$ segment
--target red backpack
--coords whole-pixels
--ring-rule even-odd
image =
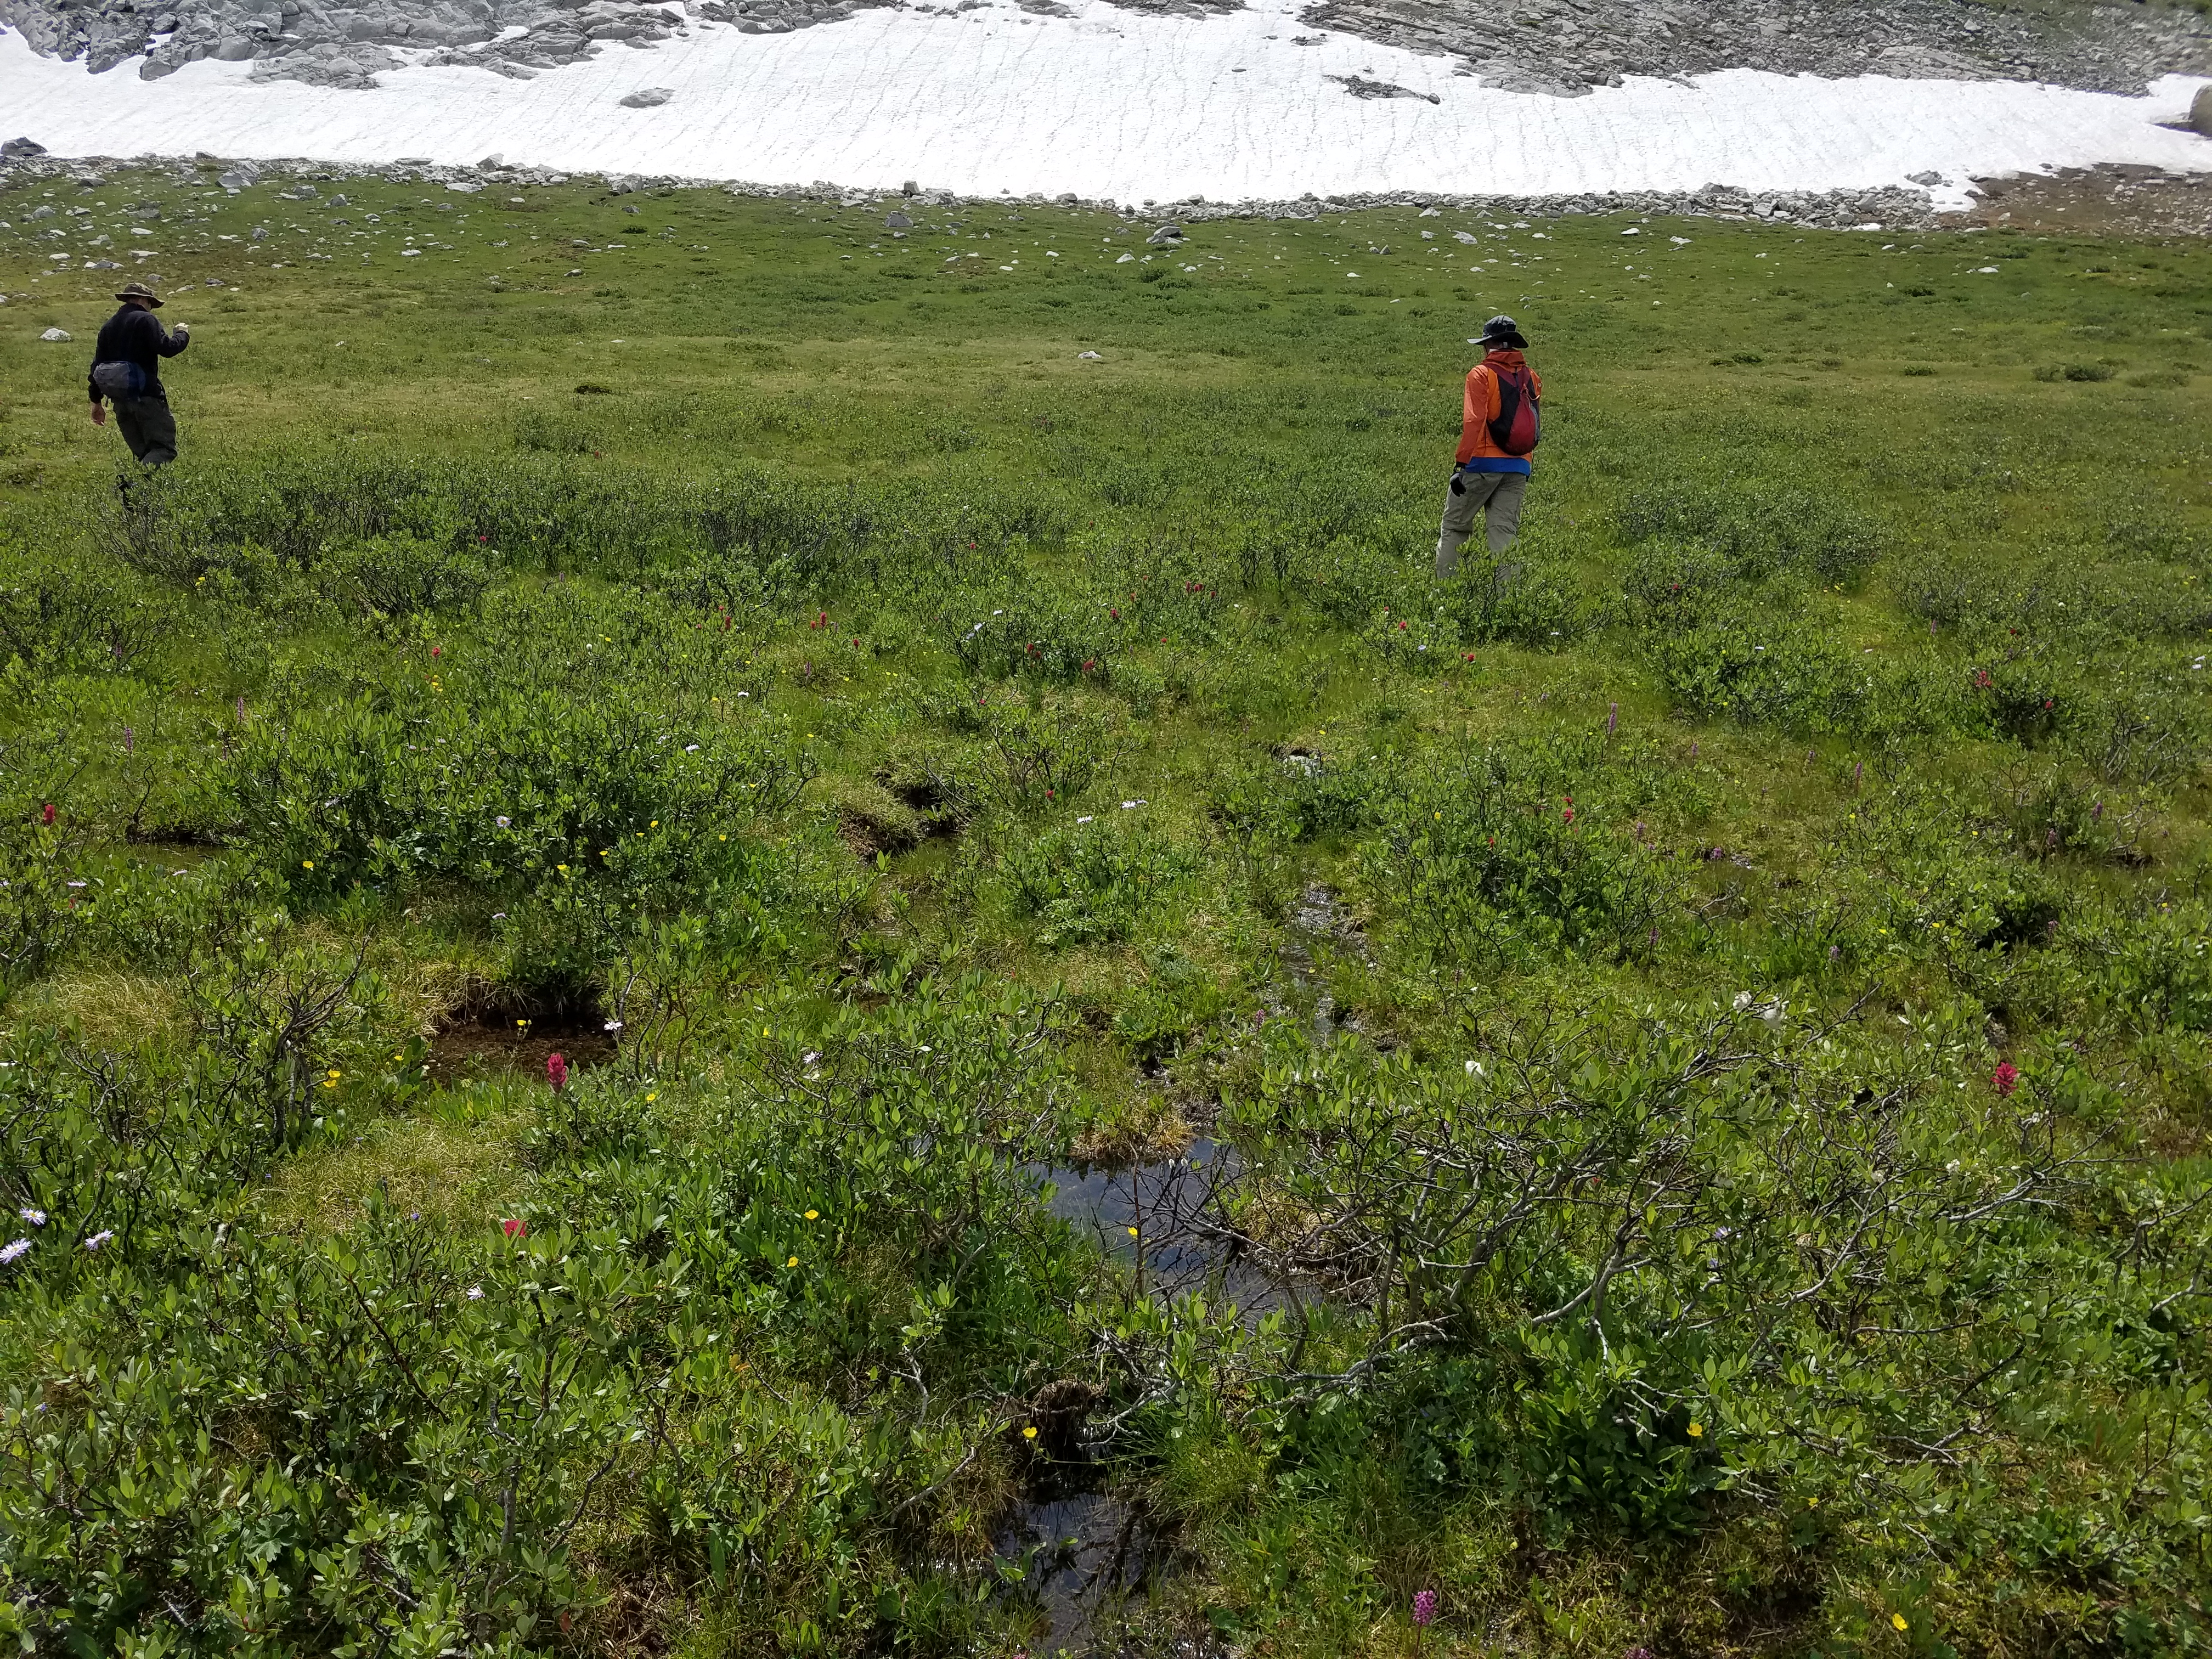
[[[1498,413],[1486,423],[1492,443],[1507,456],[1522,457],[1533,453],[1540,437],[1540,408],[1533,374],[1525,365],[1516,367],[1491,365],[1498,389]]]

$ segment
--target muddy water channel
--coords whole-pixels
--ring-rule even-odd
[[[1085,1423],[1041,1438],[1023,1499],[994,1537],[994,1550],[1012,1601],[1027,1610],[1026,1651],[1036,1659],[1122,1654],[1126,1611],[1134,1612],[1170,1564],[1171,1549],[1139,1504],[1104,1487],[1108,1469],[1093,1457]],[[1249,1321],[1282,1303],[1277,1287],[1209,1215],[1218,1213],[1224,1189],[1237,1172],[1233,1151],[1203,1139],[1179,1156],[1131,1166],[1041,1166],[1031,1170],[1052,1212],[1095,1239],[1104,1254],[1127,1265],[1141,1293],[1161,1301],[1197,1293],[1216,1306],[1232,1304]]]
[[[1122,1649],[1123,1611],[1141,1597],[1167,1562],[1164,1542],[1139,1510],[1121,1498],[1095,1488],[1096,1469],[1086,1464],[1069,1470],[1061,1485],[1094,1489],[1054,1491],[1049,1484],[1037,1488],[994,1539],[994,1549],[1003,1573],[1020,1575],[1014,1594],[1030,1610],[1025,1650],[1036,1659],[1115,1654]]]
[[[1106,1468],[1093,1458],[1085,1425],[1071,1425],[1069,1432],[1041,1441],[1024,1499],[994,1537],[994,1554],[1010,1583],[1010,1598],[1029,1610],[1026,1651],[1036,1659],[1123,1654],[1125,1619],[1171,1565],[1172,1550],[1140,1506],[1105,1488]],[[1138,1293],[1163,1302],[1196,1294],[1250,1324],[1273,1310],[1297,1310],[1308,1288],[1275,1278],[1229,1223],[1231,1194],[1246,1172],[1234,1146],[1203,1137],[1176,1156],[1128,1165],[1033,1166],[1030,1171],[1052,1212],[1095,1240],[1103,1254],[1129,1267]],[[1291,915],[1282,954],[1289,1007],[1310,1011],[1316,1045],[1327,1047],[1340,1035],[1336,1006],[1316,956],[1334,950],[1364,957],[1366,945],[1334,893],[1318,884],[1306,889]]]
[[[1092,1236],[1104,1253],[1132,1267],[1139,1291],[1164,1300],[1192,1292],[1250,1311],[1281,1305],[1273,1282],[1241,1252],[1238,1241],[1217,1221],[1225,1189],[1240,1172],[1233,1151],[1209,1139],[1199,1139],[1182,1156],[1132,1166],[1055,1167],[1037,1171],[1050,1188],[1049,1208],[1079,1231]]]

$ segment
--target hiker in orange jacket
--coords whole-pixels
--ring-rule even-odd
[[[1480,341],[1486,355],[1466,376],[1462,431],[1442,520],[1436,556],[1436,574],[1440,578],[1452,575],[1458,567],[1461,549],[1472,533],[1478,511],[1486,514],[1488,550],[1494,556],[1504,551],[1515,538],[1531,468],[1528,458],[1538,439],[1540,383],[1522,355],[1528,343],[1510,316],[1499,315],[1487,321]]]

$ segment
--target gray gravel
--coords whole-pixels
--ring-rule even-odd
[[[367,176],[470,192],[492,185],[562,185],[597,177],[611,194],[696,189],[884,211],[887,224],[908,217],[912,207],[1054,206],[1123,214],[1156,245],[1172,243],[1206,222],[1234,218],[1309,219],[1384,206],[1430,208],[1490,219],[1623,214],[1706,217],[1829,228],[1937,228],[1953,221],[1937,214],[1929,189],[1906,186],[1829,191],[1754,192],[1718,184],[1685,192],[1599,192],[1534,197],[1407,192],[1358,192],[1283,200],[1118,203],[1063,194],[969,199],[911,182],[898,192],[848,189],[826,181],[799,186],[614,173],[575,175],[539,167],[505,166],[494,156],[474,167],[404,161],[379,166],[353,166],[303,160],[268,162],[226,162],[216,157],[61,160],[15,139],[0,145],[0,178],[68,179],[88,190],[114,173],[167,166],[180,185],[204,185],[210,178],[229,189],[283,185],[286,199],[314,200],[329,208],[343,204],[343,195],[323,196],[323,187]],[[53,209],[42,207],[28,216],[53,216]],[[1930,184],[1966,182],[1929,177]]]

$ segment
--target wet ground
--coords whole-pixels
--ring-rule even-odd
[[[594,1010],[532,1015],[514,1012],[512,1005],[501,1004],[451,1018],[442,1025],[429,1044],[428,1063],[432,1082],[441,1088],[471,1079],[514,1073],[544,1079],[550,1055],[559,1053],[570,1073],[584,1070],[615,1057],[617,1042]]]
[[[1110,1655],[1123,1650],[1124,1612],[1164,1565],[1161,1539],[1136,1508],[1115,1495],[1086,1487],[1089,1465],[1065,1468],[1058,1483],[1048,1478],[993,1540],[1002,1573],[1015,1574],[1008,1596],[1027,1610],[1026,1650],[1034,1659]]]
[[[1296,1292],[1262,1267],[1230,1224],[1229,1195],[1244,1171],[1233,1146],[1202,1137],[1177,1156],[1126,1165],[1036,1166],[1030,1172],[1048,1191],[1050,1211],[1096,1239],[1103,1252],[1130,1267],[1139,1293],[1163,1300],[1190,1293],[1235,1306],[1244,1319],[1296,1304]],[[1032,1464],[1028,1495],[993,1540],[1002,1570],[1018,1570],[1012,1596],[1032,1612],[1026,1650],[1034,1659],[1126,1653],[1124,1611],[1167,1567],[1167,1549],[1136,1505],[1097,1486],[1101,1474],[1081,1440],[1081,1425],[1072,1422],[1065,1443]],[[1317,884],[1304,890],[1290,918],[1282,953],[1291,1000],[1310,1007],[1316,1042],[1326,1047],[1337,1034],[1336,1006],[1315,953],[1333,948],[1364,959],[1368,947],[1348,912],[1331,890]]]
[[[1141,1292],[1167,1300],[1188,1292],[1232,1304],[1254,1315],[1282,1304],[1279,1287],[1242,1251],[1239,1242],[1221,1223],[1222,1197],[1237,1172],[1233,1150],[1209,1139],[1199,1139],[1181,1156],[1128,1166],[1060,1166],[1033,1172],[1052,1184],[1051,1211],[1095,1237],[1103,1252],[1133,1267]]]

